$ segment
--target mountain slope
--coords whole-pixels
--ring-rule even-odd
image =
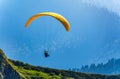
[[[0,50],[0,75],[2,78],[3,79],[120,79],[120,76],[118,75],[114,76],[116,75],[106,76],[107,75],[93,74],[81,73],[70,71],[60,70],[48,68],[38,66],[34,66],[18,61],[11,60],[7,59],[7,58],[3,52],[4,51]]]
[[[14,65],[10,62],[9,61],[1,49],[0,51],[0,74],[1,78],[6,79],[21,79],[25,78],[23,77],[22,76],[16,69]]]

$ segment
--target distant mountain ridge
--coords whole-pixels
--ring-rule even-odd
[[[112,76],[105,75],[95,74],[91,74],[76,72],[64,70],[60,70],[48,68],[37,66],[33,66],[26,63],[25,63],[18,61],[8,59],[5,55],[1,49],[0,52],[0,79],[120,79],[120,75],[110,75]]]
[[[94,64],[89,65],[91,66],[87,65],[81,67],[83,68],[78,69],[80,68],[72,68],[71,71],[83,72],[90,73],[101,74],[112,75],[116,74],[120,74],[120,59],[116,59],[112,58],[113,59],[108,60],[108,62],[103,64],[104,63],[96,64],[98,65]]]

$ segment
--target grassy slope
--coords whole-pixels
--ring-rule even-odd
[[[60,70],[48,68],[38,66],[34,66],[27,64],[24,63],[19,61],[10,60],[14,65],[18,67],[18,71],[22,74],[24,74],[27,79],[32,79],[30,78],[35,79],[110,79],[108,78],[109,76],[102,75],[96,74],[90,74],[82,73],[78,72],[80,73],[76,72],[68,71],[64,70]]]
[[[28,64],[24,64],[24,63],[19,61],[9,60],[17,67],[17,71],[22,74],[23,74],[25,78],[30,79],[75,79],[73,77],[67,76],[63,76],[60,71],[60,70],[53,69],[41,67],[36,67]]]
[[[34,66],[27,64],[24,63],[19,61],[10,60],[14,65],[18,67],[18,71],[22,74],[28,79],[120,79],[120,76],[118,75],[111,75],[111,76],[96,74],[90,74],[77,72],[62,70],[54,69],[37,66]]]
[[[23,77],[26,79],[120,79],[120,76],[119,75],[105,76],[107,75],[93,74],[81,73],[63,70],[60,70],[48,68],[38,66],[34,66],[27,64],[24,63],[19,61],[9,60],[5,55],[1,49],[0,51],[1,53],[5,59],[11,66],[11,67]]]

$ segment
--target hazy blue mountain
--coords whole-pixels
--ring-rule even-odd
[[[80,72],[94,73],[101,74],[120,74],[120,59],[113,59],[115,58],[108,60],[108,62],[106,63],[94,64],[82,66],[81,68],[73,68],[69,70]]]

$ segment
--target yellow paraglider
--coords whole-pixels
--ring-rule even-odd
[[[59,14],[51,12],[44,12],[37,14],[31,17],[30,16],[30,20],[29,18],[25,25],[25,27],[28,27],[32,21],[38,18],[38,17],[45,16],[50,16],[55,18],[63,24],[67,32],[68,31],[70,30],[70,25],[68,21],[62,16]]]

